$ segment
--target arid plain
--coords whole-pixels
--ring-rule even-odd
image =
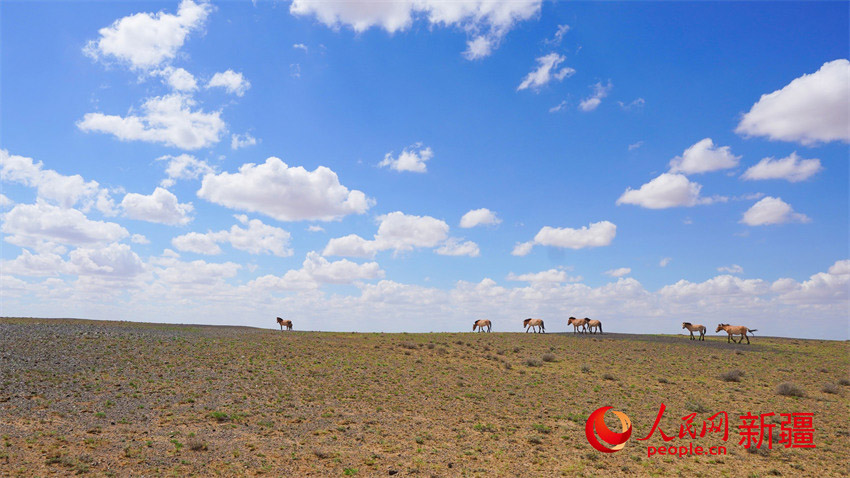
[[[751,345],[727,344],[725,335],[709,333],[706,342],[689,341],[687,336],[484,333],[393,334],[294,332],[236,327],[0,318],[0,476],[88,475],[93,476],[502,476],[846,476],[850,442],[850,347],[844,342],[754,337]],[[814,448],[746,448],[740,444],[739,415],[775,412],[773,440],[779,440],[780,413],[813,413]],[[606,454],[592,449],[584,435],[588,414],[604,405],[628,414],[635,432],[622,451]],[[644,442],[662,403],[666,406],[660,429],[678,437],[667,445],[726,445],[726,456],[647,456],[647,447],[665,444],[657,432]],[[695,412],[697,426],[720,410],[729,413],[729,439],[724,443],[717,434],[678,439],[681,418]]]

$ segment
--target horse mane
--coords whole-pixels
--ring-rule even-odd
[[[689,326],[693,324],[689,322],[688,322],[683,322],[683,325],[687,325]]]

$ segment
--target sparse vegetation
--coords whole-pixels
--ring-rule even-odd
[[[555,362],[557,358],[553,353],[544,353],[541,358],[543,362]]]
[[[804,397],[805,393],[802,388],[801,388],[795,384],[788,382],[782,382],[777,388],[777,394],[785,396],[798,397]]]
[[[824,393],[833,394],[838,394],[840,391],[839,386],[833,383],[825,383],[821,389]]]
[[[738,369],[734,369],[723,373],[720,377],[722,381],[729,382],[740,382],[742,377],[744,376],[744,372]]]
[[[627,337],[544,334],[418,334],[284,333],[259,329],[55,320],[48,327],[33,320],[0,319],[0,335],[5,341],[0,360],[0,476],[38,476],[85,474],[91,476],[394,476],[544,476],[842,476],[837,444],[848,437],[839,397],[824,390],[824,383],[842,383],[850,366],[849,343],[762,338],[742,355],[732,355],[736,345],[711,337],[697,348],[684,339],[660,336]],[[648,459],[633,440],[623,452],[605,455],[589,449],[584,431],[589,413],[606,404],[626,413],[641,435],[654,422],[661,402],[667,406],[661,426],[667,435],[678,435],[679,418],[695,412],[694,430],[698,435],[703,420],[724,409],[730,412],[729,456],[678,460],[655,456]],[[816,410],[816,449],[790,456],[778,443],[778,427],[773,434],[773,453],[749,452],[737,443],[732,413],[785,413]],[[724,357],[735,357],[734,367],[747,371],[741,385],[717,379],[733,365],[710,368],[705,363],[723,363]],[[792,398],[778,398],[776,384],[785,380],[814,394]],[[721,444],[716,433],[695,440],[699,445]],[[616,432],[616,417],[609,413],[604,420]],[[657,433],[647,444],[663,444]],[[833,386],[841,394],[847,394],[842,385]]]

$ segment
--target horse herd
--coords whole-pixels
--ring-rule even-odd
[[[722,330],[727,333],[727,343],[733,342],[740,343],[746,338],[748,344],[750,344],[748,333],[751,334],[758,329],[750,329],[744,326],[734,326],[727,324],[718,324],[716,333]],[[603,334],[601,321],[587,318],[579,319],[570,316],[567,323],[574,327],[574,333],[595,333],[594,329]],[[706,327],[700,324],[693,324],[689,322],[682,322],[682,328],[690,331],[690,340],[699,340],[704,341]],[[523,322],[523,326],[526,332],[545,333],[545,325],[542,319],[527,318]],[[474,321],[472,331],[491,332],[492,322],[486,318]],[[277,317],[276,319],[282,330],[285,326],[287,331],[293,329],[292,321]],[[741,335],[740,339],[736,342],[733,335]],[[700,335],[698,339],[694,336],[694,331]]]

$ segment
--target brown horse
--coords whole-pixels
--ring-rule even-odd
[[[731,342],[735,342],[733,336],[734,335],[741,335],[741,337],[736,343],[740,343],[746,338],[749,345],[750,341],[747,334],[757,331],[757,329],[749,329],[744,326],[732,326],[728,324],[719,324],[716,330],[717,333],[723,330],[728,333],[727,339],[727,343]]]
[[[542,319],[536,319],[528,318],[523,321],[523,325],[526,330],[526,334],[531,330],[535,330],[535,327],[539,327],[543,334],[545,332],[545,328],[544,323]],[[537,331],[534,332],[537,333]]]
[[[706,332],[706,327],[700,324],[695,325],[688,322],[682,322],[682,328],[690,330],[690,340],[696,340],[693,332],[698,332],[700,335],[698,340],[705,341],[704,337]]]
[[[474,322],[472,331],[475,331],[477,327],[478,329],[479,327],[479,332],[483,332],[486,326],[486,332],[490,332],[491,330],[491,321],[487,319],[479,319]]]
[[[574,329],[574,333],[579,333],[579,328],[583,329],[580,331],[583,333],[587,332],[586,325],[589,320],[588,318],[578,319],[574,317],[570,317],[568,320],[568,325],[573,325]]]
[[[291,320],[285,320],[280,317],[277,317],[276,319],[282,330],[285,325],[286,329],[287,330],[292,330],[293,326]]]
[[[587,326],[590,332],[590,333],[594,333],[594,328],[598,328],[600,334],[603,334],[601,321],[597,320],[592,320],[585,318]]]

